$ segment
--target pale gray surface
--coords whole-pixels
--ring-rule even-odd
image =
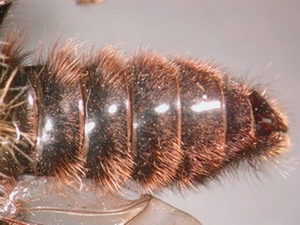
[[[224,180],[223,185],[214,184],[210,190],[203,189],[199,192],[186,194],[184,199],[180,196],[169,195],[162,198],[169,203],[189,213],[199,219],[204,225],[233,224],[254,225],[252,224],[293,225],[300,224],[300,187],[299,164],[300,148],[299,131],[300,123],[299,119],[300,111],[299,101],[300,85],[300,1],[216,1],[172,1],[128,0],[124,1],[108,0],[98,5],[78,6],[71,0],[34,1],[26,0],[21,2],[14,16],[22,19],[10,18],[27,26],[25,30],[32,33],[29,39],[30,47],[36,47],[40,39],[45,39],[47,44],[56,37],[58,33],[67,37],[73,37],[80,33],[77,39],[98,47],[108,43],[116,44],[127,52],[131,52],[140,46],[150,48],[166,54],[179,52],[203,59],[210,59],[221,65],[232,69],[238,74],[256,77],[263,83],[271,83],[272,95],[277,98],[290,117],[292,143],[292,152],[285,157],[288,161],[279,169],[290,174],[285,178],[274,168],[269,168],[269,176],[262,175],[260,180],[252,176],[241,176],[237,179]]]

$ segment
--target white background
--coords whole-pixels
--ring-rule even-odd
[[[30,0],[18,1],[7,20],[6,27],[12,22],[23,26],[29,38],[28,49],[36,48],[41,40],[45,40],[46,46],[59,36],[70,37],[75,37],[91,46],[101,47],[105,44],[114,44],[128,52],[132,52],[139,47],[148,47],[164,54],[174,54],[181,53],[201,59],[209,59],[223,67],[231,68],[234,75],[246,75],[250,78],[256,77],[262,83],[271,83],[269,87],[271,95],[277,98],[280,104],[290,117],[290,132],[293,145],[290,153],[285,156],[286,161],[280,168],[280,172],[289,172],[285,178],[276,168],[269,167],[267,175],[261,174],[259,179],[247,173],[242,175],[225,178],[221,185],[217,183],[213,183],[210,188],[201,188],[199,192],[188,193],[183,196],[166,193],[158,197],[171,204],[191,214],[205,225],[232,224],[254,225],[252,224],[293,225],[300,224],[300,167],[297,163],[300,159],[299,121],[300,109],[300,1],[293,1],[211,0],[197,1],[129,0],[125,1],[107,0],[100,4],[85,6],[77,6],[73,0],[34,1]]]

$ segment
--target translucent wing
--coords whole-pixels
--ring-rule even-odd
[[[62,224],[66,225],[87,224],[91,225],[96,224],[167,224],[186,224],[197,225],[201,224],[189,215],[149,195],[145,195],[140,198],[133,200],[128,200],[121,196],[118,196],[111,193],[100,191],[95,186],[84,184],[69,184],[58,182],[57,179],[49,178],[36,178],[33,177],[25,179],[18,184],[11,193],[7,202],[7,208],[14,208],[10,205],[18,206],[15,215],[8,216],[3,220],[7,222],[13,221],[16,224],[43,224],[54,225]]]

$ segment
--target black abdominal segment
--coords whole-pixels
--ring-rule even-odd
[[[6,2],[5,0],[4,3],[1,3],[0,1],[0,25],[1,25],[8,11],[12,4],[12,2],[8,1]],[[4,5],[1,5],[2,4]]]
[[[0,119],[1,126],[0,131],[1,142],[0,173],[6,176],[18,177],[23,174],[33,174],[39,176],[58,176],[65,179],[80,178],[90,178],[100,185],[110,190],[117,190],[128,181],[135,181],[144,191],[151,192],[172,185],[183,188],[205,184],[229,168],[234,168],[243,161],[253,166],[267,158],[271,159],[285,151],[288,142],[286,121],[280,112],[257,91],[230,77],[217,68],[207,63],[181,58],[167,58],[155,53],[139,52],[125,60],[119,51],[106,47],[88,56],[79,56],[75,53],[76,45],[68,42],[65,46],[57,44],[51,50],[46,61],[41,61],[32,66],[23,66],[18,38],[11,36],[2,48],[1,80],[0,85],[1,90]]]

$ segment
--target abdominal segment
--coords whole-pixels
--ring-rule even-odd
[[[165,187],[175,186],[182,189],[206,184],[231,168],[235,168],[243,162],[255,167],[259,163],[275,157],[284,152],[288,144],[287,123],[282,113],[257,90],[231,77],[215,66],[209,63],[180,57],[165,57],[153,52],[140,51],[126,58],[119,50],[107,46],[97,52],[78,54],[76,44],[69,42],[65,44],[56,43],[49,52],[47,60],[41,59],[29,66],[23,63],[22,43],[19,37],[11,35],[1,49],[0,112],[0,179],[29,174],[39,176],[56,176],[66,180],[79,179],[90,179],[108,190],[116,191],[129,182],[133,182],[142,190],[149,193],[157,191]]]

